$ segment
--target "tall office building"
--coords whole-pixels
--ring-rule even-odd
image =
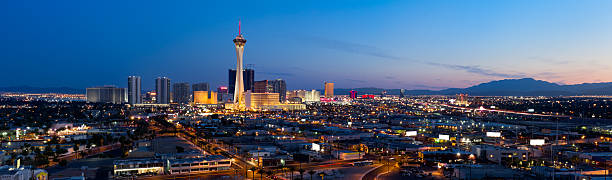
[[[247,67],[244,71],[244,85],[245,91],[249,90],[253,91],[254,87],[254,69],[251,69]]]
[[[155,82],[156,82],[156,103],[159,104],[169,104],[170,102],[170,79],[166,77],[158,77]]]
[[[243,76],[244,87],[244,91],[248,91],[249,90],[254,91],[254,70],[252,69],[245,69],[242,74]],[[232,95],[233,94],[235,90],[236,80],[236,74],[237,74],[235,69],[229,69],[228,72],[228,85],[229,91]]]
[[[175,103],[184,104],[188,104],[191,100],[191,94],[190,87],[189,83],[174,83],[173,86],[173,102]]]
[[[210,87],[208,83],[204,82],[202,83],[197,83],[192,85],[192,91],[210,91]]]
[[[239,21],[239,31],[238,35],[233,41],[235,45],[236,54],[237,56],[236,73],[235,77],[234,94],[234,105],[235,103],[237,109],[243,109],[245,104],[244,99],[244,95],[243,93],[245,90],[243,74],[243,55],[244,47],[246,43],[246,39],[242,36],[241,31],[241,25]]]
[[[253,92],[256,93],[268,93],[273,92],[273,88],[271,84],[270,84],[268,80],[264,80],[260,81],[255,81],[254,85],[254,89]]]
[[[405,89],[400,89],[400,93],[399,97],[402,98],[406,97],[405,96]]]
[[[269,81],[273,89],[272,93],[278,93],[279,95],[279,102],[283,103],[286,101],[286,97],[287,91],[286,84],[285,80],[281,79],[277,79],[275,80]]]
[[[111,103],[120,104],[126,102],[126,95],[125,88],[118,88],[114,86],[104,86],[102,87],[97,87],[87,88],[86,91],[87,102],[96,103]]]
[[[324,94],[325,98],[333,98],[334,96],[334,83],[326,82],[325,81],[325,85]]]
[[[128,79],[128,103],[132,105],[136,104],[140,104],[142,103],[141,88],[141,77],[139,76],[129,76]]]

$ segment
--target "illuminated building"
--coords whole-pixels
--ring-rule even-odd
[[[374,99],[375,95],[371,95],[365,94],[367,95],[362,95],[362,99]]]
[[[194,104],[217,104],[217,94],[216,92],[202,91],[193,91],[193,100]]]
[[[226,86],[219,86],[217,89],[217,98],[218,102],[227,102],[229,99],[228,87]]]
[[[86,90],[87,102],[96,103],[111,103],[120,104],[126,102],[126,95],[125,88],[119,88],[112,86],[105,86],[103,87],[97,87],[87,88]]]
[[[253,93],[249,91],[245,92],[245,96],[246,108],[252,110],[303,110],[307,107],[303,104],[283,104],[278,101],[279,97],[279,93]]]
[[[311,90],[311,91],[306,93],[304,100],[306,102],[316,102],[320,101],[320,92],[316,90]]]
[[[188,104],[190,101],[191,97],[190,84],[188,83],[174,83],[173,86],[173,102],[175,103],[184,104]]]
[[[351,90],[350,93],[350,98],[352,99],[356,99],[357,97],[357,91]]]
[[[327,98],[333,98],[334,96],[334,83],[326,82],[325,81],[324,97]]]
[[[156,92],[154,91],[150,91],[148,92],[144,95],[143,102],[144,103],[148,104],[152,104],[156,102]]]
[[[406,97],[405,96],[405,89],[400,89],[400,93],[399,97],[402,98]]]
[[[271,92],[276,93],[280,94],[279,95],[279,102],[283,103],[284,102],[286,101],[286,95],[287,91],[286,84],[285,80],[279,79],[269,81],[270,85],[271,84],[273,91]]]
[[[261,110],[304,110],[306,109],[306,105],[304,104],[279,104],[275,105],[263,105],[258,108]]]
[[[133,105],[134,104],[140,104],[142,103],[141,90],[141,77],[137,76],[129,76],[128,79],[128,103]]]
[[[260,109],[261,106],[272,105],[276,105],[280,104],[278,100],[279,98],[279,94],[277,93],[253,93],[249,91],[248,91],[244,93],[245,99],[246,108],[249,109]]]
[[[169,104],[170,102],[170,79],[166,77],[160,77],[156,78],[156,97],[155,97],[157,105],[158,104]]]
[[[244,96],[245,86],[244,88],[243,67],[243,53],[246,40],[242,35],[241,33],[240,22],[239,23],[239,33],[237,37],[233,40],[235,47],[237,57],[236,72],[235,78],[234,93],[234,97],[233,101],[237,109],[243,109],[245,103]]]
[[[311,91],[305,90],[295,90],[287,92],[287,97],[288,99],[292,99],[299,98],[300,100],[300,102],[316,102],[320,101],[320,92],[315,90],[309,90]]]
[[[42,169],[37,169],[30,166],[25,166],[21,165],[21,159],[18,159],[16,164],[13,166],[6,165],[2,166],[0,166],[0,179],[3,180],[47,180],[48,178],[48,173],[46,170]]]
[[[469,106],[469,103],[467,99],[468,99],[468,95],[466,94],[458,94],[457,97],[457,99],[455,103],[456,105],[465,106]]]

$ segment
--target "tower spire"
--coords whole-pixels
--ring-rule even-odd
[[[241,20],[239,20],[239,37],[241,34]]]

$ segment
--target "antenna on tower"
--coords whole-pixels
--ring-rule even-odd
[[[239,18],[239,37],[241,34],[241,21]]]

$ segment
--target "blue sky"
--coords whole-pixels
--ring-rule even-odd
[[[43,87],[65,86],[79,88],[102,85],[117,85],[125,88],[129,74],[143,77],[143,88],[152,89],[155,77],[168,76],[175,82],[208,82],[215,86],[227,83],[227,69],[235,67],[235,52],[231,41],[237,34],[237,20],[242,19],[244,37],[248,40],[245,50],[245,64],[255,64],[256,80],[283,78],[290,89],[322,88],[323,81],[335,81],[338,88],[369,87],[419,89],[439,89],[453,87],[465,87],[492,80],[528,77],[564,84],[612,81],[611,61],[612,37],[612,1],[545,0],[539,1],[502,0],[460,1],[379,1],[155,1],[26,1],[0,1],[0,59],[3,65],[0,86],[29,85]]]

